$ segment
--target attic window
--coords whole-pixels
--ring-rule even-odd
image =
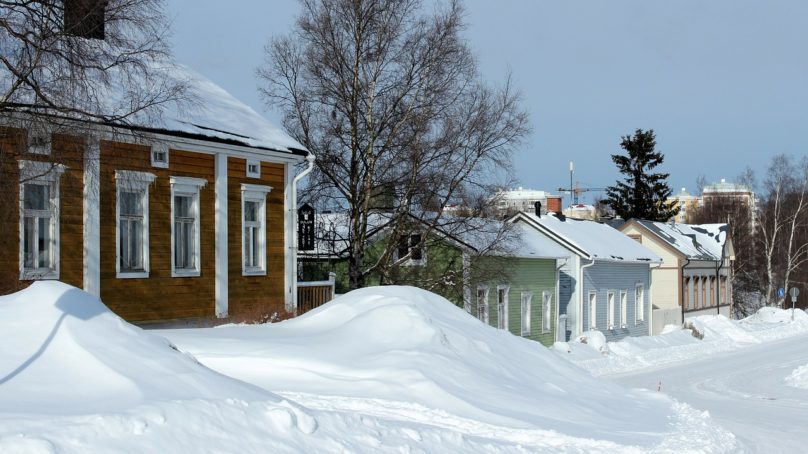
[[[105,37],[105,9],[109,0],[64,0],[64,29],[65,33],[82,38],[95,39],[103,40]]]
[[[642,243],[642,236],[638,234],[628,234],[629,238],[630,238],[640,243]]]
[[[247,160],[246,173],[247,177],[252,178],[260,178],[260,163],[255,160]]]
[[[30,130],[28,134],[28,152],[34,154],[47,155],[51,155],[51,139],[50,134],[45,131]]]
[[[407,261],[404,262],[403,265],[416,266],[421,266],[426,264],[426,259],[423,248],[421,234],[416,233],[400,237],[397,248],[397,255],[396,259],[400,259],[409,256]]]
[[[167,144],[160,143],[156,143],[152,145],[151,154],[151,164],[153,167],[164,168],[168,168],[169,164],[169,150]]]

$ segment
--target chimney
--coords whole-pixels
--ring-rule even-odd
[[[562,211],[561,206],[561,197],[557,196],[548,196],[546,200],[547,202],[547,212],[554,212],[558,213]]]
[[[542,204],[540,201],[536,201],[534,204],[535,215],[540,218],[541,216],[541,210]]]

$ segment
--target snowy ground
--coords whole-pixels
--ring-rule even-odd
[[[0,452],[465,452],[734,452],[738,447],[734,436],[701,411],[653,391],[626,388],[588,374],[538,344],[486,326],[439,297],[417,289],[388,287],[354,292],[300,318],[276,324],[173,331],[146,332],[123,322],[97,300],[74,288],[54,282],[39,282],[21,293],[0,298],[0,340],[5,346],[0,353]]]
[[[554,352],[596,374],[628,387],[661,391],[696,408],[708,411],[713,421],[736,434],[738,452],[782,453],[805,452],[808,441],[808,429],[801,425],[808,420],[808,315],[798,309],[792,322],[791,312],[765,307],[759,313],[740,322],[735,322],[719,316],[704,316],[693,320],[694,327],[703,334],[704,340],[695,339],[688,331],[679,330],[657,337],[632,339],[607,345],[604,353],[583,344],[556,344]]]

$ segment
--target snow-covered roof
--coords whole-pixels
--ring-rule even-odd
[[[729,182],[722,178],[720,182],[704,186],[702,193],[724,192],[729,193],[752,193],[751,188],[747,185]]]
[[[514,238],[512,242],[508,256],[520,258],[547,258],[554,259],[569,257],[569,251],[539,232],[535,229],[523,223],[517,223]]]
[[[194,105],[189,108],[176,103],[169,103],[162,106],[162,125],[139,125],[155,127],[172,131],[181,132],[238,142],[248,146],[288,152],[305,151],[304,147],[280,128],[213,82],[195,71],[183,65],[174,65],[166,69],[168,76],[187,83],[191,97],[195,98]]]
[[[556,215],[539,216],[522,212],[517,215],[516,220],[521,219],[538,230],[542,232],[559,244],[586,258],[628,262],[662,262],[661,258],[647,248],[618,231],[608,225],[594,221],[569,218],[560,218]]]
[[[691,260],[722,260],[723,248],[727,238],[728,224],[706,224],[696,225],[656,222],[645,220],[633,220],[641,225]]]

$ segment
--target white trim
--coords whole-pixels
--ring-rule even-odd
[[[588,330],[597,330],[597,292],[594,290],[590,290],[588,294],[588,311],[587,309],[588,317]]]
[[[635,286],[635,324],[639,324],[639,322],[644,322],[645,308],[644,306],[645,302],[645,291],[643,283],[636,283]],[[638,302],[637,295],[641,296]]]
[[[100,298],[100,139],[95,136],[88,136],[84,156],[83,215],[83,286],[85,291]]]
[[[115,259],[116,279],[148,278],[150,271],[150,245],[149,222],[150,218],[149,209],[149,187],[156,179],[156,175],[146,172],[123,170],[115,170],[116,183],[115,208],[115,234],[116,248]],[[143,265],[143,271],[121,271],[121,261],[120,252],[121,248],[120,237],[120,192],[141,192],[141,202],[143,214],[141,237],[141,250]]]
[[[297,264],[295,239],[296,227],[295,223],[296,217],[296,202],[293,197],[294,187],[292,174],[293,164],[286,163],[284,166],[284,222],[285,227],[284,238],[286,245],[284,248],[284,297],[285,308],[288,312],[292,312],[296,310],[297,306],[297,289],[296,291],[297,277],[296,268]]]
[[[170,217],[171,231],[171,269],[172,277],[197,277],[201,275],[201,252],[200,248],[201,242],[200,220],[201,216],[200,190],[207,184],[207,180],[199,178],[172,176],[169,178],[171,186],[171,213]],[[192,208],[194,220],[194,248],[193,255],[194,267],[187,269],[177,269],[175,263],[175,245],[176,241],[175,230],[175,195],[191,197],[192,201]]]
[[[627,290],[620,290],[620,329],[627,329]]]
[[[531,322],[532,302],[533,292],[521,292],[520,297],[520,332],[521,336],[530,336],[531,332]]]
[[[64,165],[47,162],[20,160],[19,165],[20,177],[19,194],[19,262],[20,280],[59,279],[60,275],[60,193],[59,186],[61,174],[66,170]],[[49,196],[47,201],[50,218],[49,228],[50,266],[46,268],[26,270],[24,252],[25,226],[24,190],[26,184],[49,186]]]
[[[229,275],[228,252],[228,156],[223,153],[217,153],[215,157],[215,211],[214,218],[216,240],[215,241],[215,315],[219,318],[227,317],[229,310]]]
[[[615,290],[607,290],[607,330],[616,330],[615,317]]]
[[[261,178],[261,162],[256,159],[247,159],[245,167],[246,173],[246,177],[251,178]],[[251,167],[255,166],[256,170],[251,171]]]
[[[476,317],[480,320],[486,324],[489,324],[489,305],[488,301],[489,293],[489,287],[486,285],[477,285],[476,302]],[[480,299],[480,291],[484,291],[482,301]],[[483,308],[482,319],[480,308]]]
[[[498,328],[508,331],[509,327],[508,313],[509,309],[508,305],[509,301],[509,293],[510,285],[504,284],[497,286],[497,295],[496,293],[497,305]],[[504,296],[502,300],[500,300],[500,292],[504,289]]]
[[[150,150],[150,156],[151,166],[157,168],[168,168],[169,166],[170,153],[168,144],[161,141],[159,141],[152,144]],[[157,160],[156,157],[157,154],[164,154],[165,158],[164,160]]]
[[[551,292],[547,291],[542,291],[542,333],[550,333],[552,330],[552,296]]]
[[[266,215],[266,196],[273,189],[269,186],[245,184],[241,184],[241,240],[242,246],[241,250],[242,276],[266,276],[267,272],[267,246],[266,241],[268,229]],[[259,206],[257,216],[258,230],[257,234],[258,238],[258,251],[253,251],[253,254],[258,254],[258,265],[254,267],[248,268],[245,263],[248,245],[245,241],[245,230],[246,226],[245,213],[245,206],[247,201],[252,202],[257,202]]]

